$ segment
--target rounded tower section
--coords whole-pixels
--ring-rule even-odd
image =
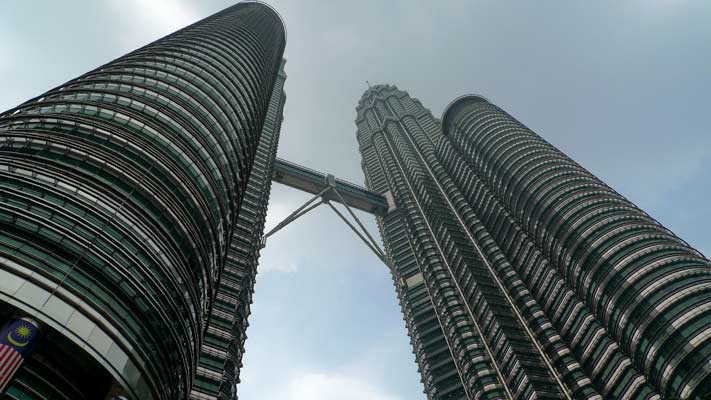
[[[97,360],[134,399],[184,399],[190,391],[204,334],[255,155],[286,41],[284,26],[277,12],[262,3],[244,2],[228,8],[87,73],[0,115],[0,282],[0,300],[42,321]]]
[[[501,109],[478,96],[464,96],[449,104],[442,118],[445,138],[454,151],[446,154],[444,145],[439,147],[439,158],[452,161],[443,163],[462,190],[471,192],[471,199],[487,199],[487,206],[500,211],[489,229],[495,232],[509,232],[501,240],[512,249],[512,259],[528,253],[526,270],[542,269],[527,282],[542,297],[557,302],[561,307],[554,312],[564,316],[561,327],[570,334],[572,347],[581,349],[578,355],[595,375],[600,377],[599,386],[612,385],[638,394],[644,379],[663,396],[695,399],[711,392],[711,262],[628,200]],[[618,372],[631,365],[645,377],[621,379]],[[506,242],[515,238],[515,245]]]

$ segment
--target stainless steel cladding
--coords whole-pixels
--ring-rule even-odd
[[[380,230],[397,272],[396,285],[427,395],[431,399],[500,398],[522,399],[547,398],[701,399],[711,391],[709,368],[711,356],[711,263],[664,227],[485,98],[477,95],[464,96],[450,103],[440,122],[422,104],[394,86],[378,85],[368,89],[357,106],[357,133],[368,188],[393,194],[397,209],[379,220]]]

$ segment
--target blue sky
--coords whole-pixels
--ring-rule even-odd
[[[583,2],[415,1],[341,1],[272,1],[288,25],[286,103],[279,156],[362,184],[363,177],[355,137],[355,106],[369,79],[370,83],[393,83],[418,98],[438,116],[449,101],[460,94],[474,92],[486,96],[611,185],[703,253],[711,255],[711,210],[708,199],[711,192],[711,137],[708,119],[711,88],[711,3],[706,1],[646,0]],[[241,399],[281,399],[290,400],[353,399],[398,400],[424,398],[393,286],[384,267],[329,210],[323,207],[275,235],[264,250],[257,282],[240,389]],[[174,0],[34,1],[6,0],[0,19],[0,109],[4,109],[233,3],[219,0]],[[269,225],[275,224],[308,197],[275,184],[270,204]],[[364,215],[373,231],[373,220]]]

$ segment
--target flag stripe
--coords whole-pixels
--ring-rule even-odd
[[[0,344],[0,369],[5,358],[5,354],[9,348],[9,346],[4,345]]]
[[[9,346],[3,345],[0,344],[0,381],[4,376],[3,372],[5,368],[5,365],[9,362],[10,354],[12,350]]]
[[[2,374],[2,382],[3,386],[9,381],[9,377],[10,377],[13,371],[13,368],[16,361],[16,357],[12,356],[14,357],[10,358],[4,367],[0,374]]]
[[[14,349],[6,345],[0,345],[0,392],[2,392],[9,381],[21,364],[23,360],[22,355]]]
[[[0,376],[4,376],[4,371],[12,360],[14,351],[10,348],[4,345],[2,359],[0,363]]]
[[[2,380],[0,384],[0,390],[4,390],[5,386],[9,383],[10,379],[14,374],[20,365],[23,359],[20,357],[16,357],[4,373]]]
[[[7,380],[7,370],[8,372],[10,366],[14,360],[9,357],[4,361],[4,363],[0,371],[0,381],[1,381],[3,385]]]

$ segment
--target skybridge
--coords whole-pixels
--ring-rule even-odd
[[[323,204],[328,205],[347,226],[392,270],[392,265],[384,251],[373,237],[367,230],[353,210],[357,209],[379,217],[383,217],[395,209],[393,199],[390,193],[380,194],[350,182],[337,178],[333,175],[320,172],[277,157],[273,162],[272,181],[309,193],[313,195],[308,201],[294,211],[265,235],[262,240],[262,246],[266,245],[267,238],[305,214]],[[343,205],[351,219],[331,203],[337,203]]]

